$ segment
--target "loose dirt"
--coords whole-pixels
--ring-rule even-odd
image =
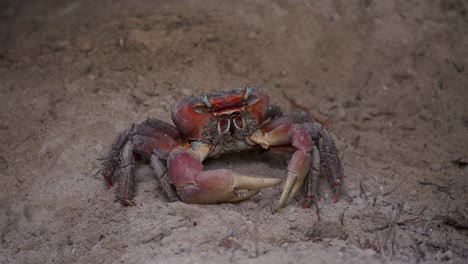
[[[432,1],[264,1],[102,1],[80,0],[76,1],[1,1],[0,6],[0,250],[0,263],[377,263],[466,263],[468,255],[468,2],[460,0]],[[271,211],[280,196],[282,185],[266,189],[251,200],[235,204],[195,205],[167,201],[147,165],[138,167],[137,207],[124,207],[115,200],[115,190],[107,188],[100,173],[102,161],[116,136],[127,127],[151,117],[170,122],[170,108],[178,99],[207,92],[241,87],[248,82],[268,89],[272,103],[280,105],[285,113],[297,111],[301,105],[330,123],[328,129],[334,133],[345,170],[343,194],[338,203],[330,204],[330,188],[326,178],[321,178],[319,206],[320,221],[314,209],[302,209],[300,197],[275,215]],[[270,153],[252,153],[228,156],[207,162],[207,168],[229,168],[241,173],[284,178],[289,156]]]

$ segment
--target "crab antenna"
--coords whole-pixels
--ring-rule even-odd
[[[208,108],[212,108],[213,106],[213,105],[209,99],[207,98],[206,94],[202,94],[201,97],[201,98],[204,103]]]
[[[250,83],[248,83],[245,88],[242,96],[243,100],[247,100],[249,97],[252,91],[252,87]]]

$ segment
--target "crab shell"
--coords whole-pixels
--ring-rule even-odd
[[[202,132],[209,121],[214,118],[219,118],[218,125],[222,127],[221,117],[225,115],[230,115],[234,113],[242,113],[247,112],[254,118],[257,124],[262,124],[269,105],[269,97],[267,93],[264,89],[248,85],[244,88],[241,88],[228,91],[218,92],[210,94],[182,99],[175,104],[172,110],[171,117],[174,123],[183,137],[189,140],[200,140],[202,137]]]

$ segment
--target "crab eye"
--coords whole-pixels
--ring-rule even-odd
[[[201,97],[201,99],[206,106],[206,107],[211,108],[213,107],[213,105],[209,99],[207,98],[206,94],[202,94]]]

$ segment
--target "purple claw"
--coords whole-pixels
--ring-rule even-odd
[[[168,174],[172,183],[176,188],[178,194],[182,201],[187,203],[206,204],[229,202],[238,202],[249,198],[257,194],[260,189],[276,185],[280,183],[282,179],[253,177],[238,174],[228,169],[221,169],[217,170],[203,171],[203,166],[194,156],[192,152],[181,147],[178,147],[171,152],[168,161]]]

